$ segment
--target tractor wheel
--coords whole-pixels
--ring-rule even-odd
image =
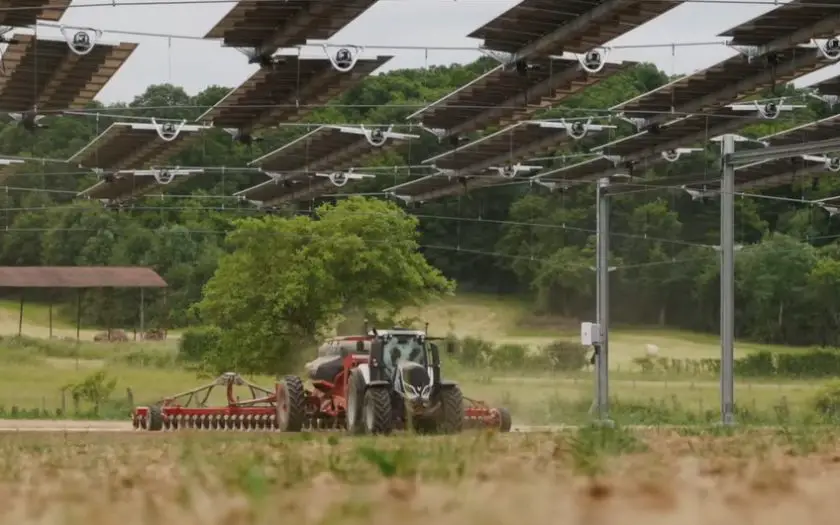
[[[393,428],[392,410],[390,392],[385,388],[377,387],[367,389],[364,395],[364,429],[366,433],[373,434],[389,434]]]
[[[156,405],[149,406],[148,415],[148,420],[147,429],[151,431],[158,431],[162,430],[163,426],[163,416],[162,412],[161,407]]]
[[[303,384],[300,378],[296,376],[288,375],[278,381],[277,390],[276,410],[277,428],[282,432],[298,432],[302,429],[305,417],[305,392]]]
[[[460,433],[463,429],[464,425],[465,415],[464,405],[462,392],[457,385],[441,390],[439,394],[440,406],[437,423],[437,430],[439,433],[450,434]]]
[[[350,373],[348,384],[346,406],[346,426],[347,430],[350,434],[359,435],[365,433],[365,425],[363,420],[365,391],[365,381],[362,372],[355,367]]]
[[[512,425],[512,421],[510,413],[506,408],[500,407],[496,409],[499,415],[500,420],[499,429],[497,429],[501,432],[510,432]]]

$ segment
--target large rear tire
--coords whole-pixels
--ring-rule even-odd
[[[282,432],[298,432],[302,429],[305,418],[305,392],[303,384],[300,378],[296,376],[288,375],[277,381],[277,387],[276,412],[277,428]]]
[[[348,382],[346,406],[346,427],[349,434],[358,435],[364,434],[366,430],[364,422],[365,383],[364,376],[359,369],[355,368],[351,370]]]
[[[458,386],[453,386],[442,389],[439,394],[440,405],[437,424],[437,432],[445,434],[454,434],[459,433],[463,430],[465,417],[464,405],[462,392]]]
[[[364,397],[364,431],[370,434],[379,434],[386,435],[391,433],[393,429],[393,418],[390,393],[387,388],[379,387],[367,388]]]

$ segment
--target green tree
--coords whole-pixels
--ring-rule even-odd
[[[296,366],[307,348],[340,320],[343,312],[350,308],[365,310],[392,310],[425,302],[432,298],[452,291],[454,285],[427,262],[418,251],[417,220],[389,202],[352,197],[335,205],[324,205],[315,210],[314,216],[249,218],[236,221],[236,228],[227,238],[232,251],[220,258],[217,270],[207,283],[197,310],[202,321],[219,327],[223,331],[219,347],[208,359],[216,369],[232,367],[242,371],[285,372]]]

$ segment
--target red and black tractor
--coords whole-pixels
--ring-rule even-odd
[[[396,328],[382,331],[374,330],[367,335],[341,337],[330,340],[319,351],[320,357],[307,365],[312,385],[312,390],[305,390],[301,378],[288,375],[280,381],[277,391],[278,421],[280,430],[293,431],[328,428],[349,430],[353,434],[369,433],[386,434],[394,430],[411,429],[422,432],[458,433],[465,428],[494,428],[507,433],[511,427],[510,413],[502,408],[491,408],[484,403],[464,397],[458,385],[442,377],[440,355],[438,345],[422,331]]]

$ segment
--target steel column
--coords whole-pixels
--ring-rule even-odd
[[[608,342],[609,320],[609,222],[610,206],[608,192],[610,180],[607,176],[598,181],[596,197],[597,231],[596,238],[597,242],[596,253],[596,296],[596,319],[600,329],[600,343],[596,357],[596,400],[598,419],[607,421],[609,412],[609,346]]]
[[[721,321],[720,329],[721,357],[720,387],[721,393],[721,420],[724,425],[734,424],[734,296],[735,292],[734,271],[734,213],[735,167],[731,160],[731,156],[734,152],[735,141],[733,135],[727,133],[722,140],[722,169],[720,225],[720,248],[721,252],[720,273],[720,299]]]

